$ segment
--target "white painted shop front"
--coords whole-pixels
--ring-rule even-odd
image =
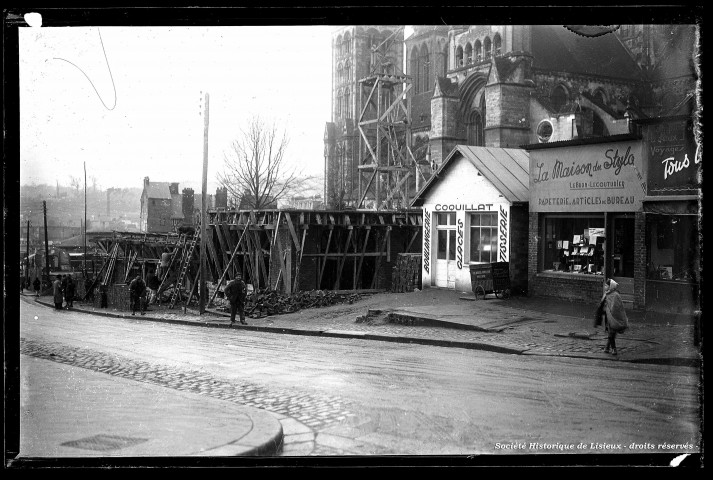
[[[423,207],[423,237],[422,288],[436,287],[471,292],[470,265],[479,263],[510,262],[511,208],[514,202],[526,202],[528,197],[529,166],[527,152],[517,149],[509,149],[465,146],[456,146],[435,174],[416,196],[413,205]]]

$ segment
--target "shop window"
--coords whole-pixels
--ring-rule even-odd
[[[437,226],[444,226],[451,225],[455,226],[456,222],[456,213],[438,213],[437,216]]]
[[[489,263],[497,261],[497,252],[498,228],[497,224],[498,216],[497,212],[486,212],[482,213],[474,213],[470,215],[470,262],[482,262]]]
[[[543,262],[539,271],[560,271],[574,273],[602,274],[604,263],[604,215],[577,217],[548,215],[544,217],[542,251]]]
[[[698,244],[698,228],[696,216],[674,215],[664,215],[648,214],[646,226],[647,256],[647,278],[655,280],[666,280],[688,282],[697,282],[700,262]]]
[[[547,120],[542,120],[537,128],[537,133],[538,139],[540,143],[545,143],[549,141],[552,136],[553,132],[553,127],[551,122]]]

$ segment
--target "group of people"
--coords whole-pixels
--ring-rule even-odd
[[[71,275],[65,275],[57,274],[54,282],[53,283],[53,298],[56,310],[61,310],[64,308],[68,309],[73,308],[76,290],[76,286]]]

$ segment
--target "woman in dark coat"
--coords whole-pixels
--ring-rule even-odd
[[[56,310],[61,310],[63,302],[63,295],[61,283],[61,275],[57,275],[55,280],[53,284],[53,298]]]
[[[72,276],[67,276],[67,282],[65,288],[65,298],[67,305],[66,305],[68,309],[73,307],[73,302],[75,294],[75,284],[73,280]]]
[[[628,327],[628,320],[621,297],[618,291],[618,283],[611,279],[605,281],[605,292],[601,301],[601,306],[605,316],[605,328],[608,333],[608,339],[605,352],[617,355],[616,344],[615,340],[617,333],[623,333]]]
[[[33,283],[34,290],[36,294],[36,298],[40,296],[41,283],[38,277],[36,277]]]

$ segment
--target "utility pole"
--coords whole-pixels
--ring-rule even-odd
[[[27,235],[26,242],[27,240],[26,251],[26,255],[25,276],[25,284],[27,284],[29,277],[29,256],[30,234],[30,220],[28,220],[27,223]]]
[[[86,279],[87,273],[86,262],[87,250],[86,243],[87,205],[87,199],[86,176],[86,162],[84,162],[84,214],[83,237],[83,245],[84,249],[83,262],[83,274]]]
[[[45,278],[47,283],[49,283],[50,277],[50,264],[48,242],[47,215],[46,201],[43,201],[44,230],[45,242],[45,267],[46,271]]]
[[[200,271],[199,314],[201,315],[205,312],[206,302],[205,294],[206,288],[206,272],[207,224],[207,181],[208,159],[208,142],[209,120],[209,95],[206,91],[205,98],[204,129],[204,154],[203,163],[202,186],[201,217],[201,232],[200,237],[201,241],[200,254]]]

